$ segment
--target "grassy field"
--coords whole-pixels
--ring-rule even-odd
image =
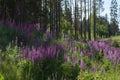
[[[120,42],[120,36],[113,36],[109,38],[105,38],[105,40],[110,39],[114,41]]]

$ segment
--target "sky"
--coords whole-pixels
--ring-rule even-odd
[[[101,16],[105,16],[106,13],[108,15],[109,23],[110,21],[110,10],[111,0],[103,0],[104,2],[104,6],[103,4],[104,10],[101,14]],[[118,4],[118,8],[119,10],[120,4],[120,0],[116,0]],[[120,22],[119,23],[119,30],[120,28]],[[120,15],[119,13],[118,16]],[[118,11],[118,12],[119,12],[120,11]],[[120,21],[119,19],[118,20]]]
[[[108,16],[109,21],[110,19],[110,10],[111,0],[103,0],[104,2],[104,6],[103,4],[104,8],[104,11],[100,14],[103,16],[105,16],[106,13]],[[118,8],[119,8],[120,2],[120,0],[116,0],[118,4]]]

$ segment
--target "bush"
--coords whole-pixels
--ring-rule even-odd
[[[0,80],[4,80],[4,78],[2,74],[0,72]]]
[[[9,45],[6,49],[6,51],[1,51],[0,53],[1,59],[0,72],[1,73],[3,78],[5,79],[3,80],[19,80],[18,72],[17,67],[16,65],[19,60],[18,58],[19,56],[18,47],[17,46],[13,47],[12,47]]]
[[[89,72],[89,73],[85,71],[81,71],[78,77],[78,80],[108,80],[106,79],[99,74],[101,73],[93,72]]]
[[[29,43],[27,36],[26,38],[25,36],[20,29],[18,32],[16,27],[10,27],[6,25],[0,25],[0,48],[1,48],[5,50],[5,47],[11,42],[13,44],[18,43],[16,44],[20,45],[22,41],[24,44],[24,45],[28,43]],[[16,41],[17,38],[17,43]],[[13,43],[14,42],[16,43]]]
[[[77,64],[73,65],[71,63],[67,62],[65,64],[64,62],[61,66],[62,70],[61,68],[62,72],[62,73],[65,78],[65,79],[70,80],[77,80],[77,77],[79,73],[80,69],[79,65],[75,65]]]

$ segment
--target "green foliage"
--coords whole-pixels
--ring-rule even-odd
[[[18,76],[19,74],[20,80],[29,80],[33,79],[34,80],[39,80],[37,79],[42,80],[42,74],[41,70],[40,65],[35,65],[31,62],[26,59],[21,61],[17,64],[17,65],[19,73]]]
[[[14,28],[9,27],[6,25],[0,25],[0,48],[5,49],[6,46],[11,42],[16,40],[16,36],[18,39],[17,43],[19,46],[21,42],[28,43],[29,43],[28,39],[24,36],[26,35],[23,35],[22,31],[16,32],[16,29],[13,25],[12,27]]]
[[[104,67],[105,71],[108,71],[112,69],[113,68],[109,59],[103,59],[103,69]]]
[[[4,78],[2,74],[0,72],[0,80],[4,80]]]
[[[34,39],[38,38],[40,41],[45,42],[46,40],[46,38],[43,34],[43,33],[37,30],[37,31],[32,32],[31,34],[33,38]]]
[[[86,71],[82,72],[84,71],[81,71],[78,77],[78,80],[105,80],[107,79],[103,79],[105,78],[101,76],[100,73],[95,72],[91,72],[89,73]]]
[[[99,25],[97,28],[97,33],[98,33],[100,37],[107,37],[109,34],[107,25]]]
[[[1,60],[0,61],[0,80],[65,80],[63,79],[70,80],[109,80],[107,79],[115,80],[119,80],[119,75],[120,71],[119,70],[120,65],[112,66],[110,60],[104,58],[101,52],[94,51],[94,56],[96,57],[92,60],[87,56],[86,55],[82,56],[83,61],[85,62],[87,67],[84,69],[80,68],[80,63],[81,57],[79,51],[78,53],[79,48],[84,50],[89,51],[89,47],[90,48],[86,43],[80,42],[74,42],[71,44],[75,44],[71,47],[74,47],[74,55],[77,59],[78,57],[78,63],[73,63],[72,60],[72,55],[73,53],[69,50],[64,51],[64,53],[61,50],[60,53],[59,58],[55,59],[48,58],[46,59],[42,59],[36,63],[29,61],[29,59],[21,59],[20,54],[19,47],[17,46],[13,46],[9,45],[6,47],[6,51],[1,51],[0,49],[0,59],[3,59]],[[66,62],[64,62],[64,54],[66,54],[70,57],[70,61]],[[58,44],[63,43],[66,45],[68,43],[63,40]],[[94,66],[94,64],[96,69],[94,70],[92,70],[93,65]]]
[[[85,62],[88,69],[92,66],[92,62],[88,56],[84,56],[83,59]]]
[[[93,52],[95,60],[95,61],[100,62],[103,60],[103,56],[104,57],[102,52],[95,51]]]
[[[72,24],[63,17],[62,18],[62,22],[61,20],[62,25],[61,28],[62,26],[61,30],[60,34],[61,32],[61,35],[65,34],[71,37],[73,37],[74,33],[74,29],[73,25],[70,25]]]
[[[4,25],[3,25],[1,26],[0,27],[0,48],[4,48],[3,47],[5,48],[8,44],[10,41],[15,40],[16,36],[15,35],[15,29],[11,29],[11,28]]]
[[[19,80],[19,75],[18,77],[16,70],[17,72],[17,68],[16,65],[10,63],[4,62],[3,61],[0,67],[1,71],[0,69],[0,72],[5,80]]]
[[[110,35],[111,36],[116,36],[117,35],[119,31],[119,27],[117,23],[113,22],[111,22],[110,25],[109,29]]]
[[[1,73],[4,79],[5,80],[19,80],[19,78],[17,70],[17,66],[16,65],[19,59],[18,60],[19,55],[18,48],[17,46],[13,47],[11,47],[10,45],[5,49],[7,50],[3,52],[3,51],[0,53],[2,61],[1,60],[0,71],[0,75]]]
[[[53,79],[53,77],[55,77],[55,76],[53,76],[54,75],[56,74],[57,77],[60,77],[61,76],[61,68],[60,67],[61,66],[61,61],[60,60],[48,59],[42,61],[42,67],[41,68],[42,68],[43,77],[44,77],[44,79],[47,79],[49,77],[50,78]],[[52,76],[52,77],[51,77]]]
[[[67,79],[72,80],[77,80],[77,77],[80,70],[80,67],[79,66],[75,64],[76,65],[73,65],[69,62],[67,62],[61,65],[62,68],[62,72]]]
[[[112,41],[110,45],[115,47],[120,48],[120,44],[119,40],[115,40],[113,41]]]
[[[18,38],[18,45],[20,45],[20,42],[25,42],[23,43],[28,44],[28,48],[34,45],[36,48],[38,44],[36,41],[34,44],[34,39],[37,39],[41,41],[41,44],[49,45],[53,45],[53,43],[58,42],[52,35],[51,38],[53,39],[49,39],[45,32],[48,30],[50,30],[56,33],[62,35],[66,35],[70,39],[75,37],[76,32],[78,39],[81,34],[83,38],[88,38],[87,36],[89,31],[87,26],[85,23],[89,23],[86,17],[86,22],[82,21],[82,16],[80,15],[85,15],[83,14],[78,14],[83,12],[84,11],[85,5],[79,6],[76,6],[76,10],[72,9],[71,3],[69,4],[70,1],[66,0],[68,3],[68,5],[63,6],[65,0],[60,0],[56,0],[52,2],[49,2],[52,0],[11,0],[13,1],[8,0],[2,1],[4,0],[0,0],[0,2],[3,1],[3,5],[0,5],[1,8],[3,12],[1,15],[3,19],[7,18],[11,18],[15,20],[15,24],[22,22],[24,22],[20,24],[29,23],[40,23],[40,28],[43,28],[43,33],[39,31],[34,31],[30,32],[30,34],[32,38],[33,43],[30,43],[27,37],[25,35],[24,36],[22,31],[17,32],[15,27],[11,28],[5,25],[0,26],[0,48],[4,49],[4,51],[0,51],[0,80],[78,80],[90,80],[119,80],[119,73],[120,75],[119,68],[120,66],[113,67],[111,64],[110,60],[106,59],[104,59],[102,52],[93,51],[94,57],[92,60],[87,56],[87,52],[89,51],[91,46],[83,42],[72,42],[73,45],[68,50],[67,45],[67,40],[62,38],[59,44],[63,43],[65,47],[66,51],[59,51],[60,53],[59,58],[55,59],[48,58],[46,59],[40,59],[37,63],[33,62],[32,62],[28,59],[21,59],[20,52],[18,46],[12,46],[7,44],[16,39],[16,35]],[[90,19],[90,23],[91,27],[90,28],[92,36],[93,38],[94,34],[95,34],[99,37],[106,37],[109,35],[107,34],[115,35],[118,30],[118,25],[113,23],[109,24],[112,26],[108,27],[109,22],[105,18],[99,17],[98,20],[94,22],[93,12],[89,11],[91,12]],[[80,66],[80,62],[82,58],[85,63],[86,68],[82,70]],[[67,62],[64,61],[64,54],[67,54],[70,60]],[[111,45],[116,47],[120,47],[119,43],[114,41]],[[91,69],[95,64],[95,71]],[[65,14],[63,11],[64,6],[66,9]],[[77,15],[72,16],[73,13],[73,10]],[[13,15],[15,11],[16,12],[20,13],[18,14]],[[73,59],[73,58],[77,59],[76,64]],[[86,35],[84,35],[85,28],[86,26]],[[98,25],[94,27],[93,28],[95,22]],[[93,6],[92,2],[90,7],[88,4],[89,8]],[[80,29],[80,26],[82,22],[82,29]],[[81,55],[80,48],[83,54],[81,57]],[[77,10],[80,6],[81,9],[82,10]],[[81,0],[80,5],[81,5],[83,1]],[[81,16],[81,20],[79,17],[77,16]],[[98,29],[95,31],[95,27]],[[49,34],[50,31],[47,33]],[[82,33],[78,32],[81,31]],[[98,33],[92,33],[96,32]],[[74,29],[76,28],[77,30]],[[7,47],[5,46],[8,45]]]
[[[19,79],[24,80],[32,80],[30,79],[37,80],[47,80],[48,78],[52,80],[54,79],[57,80],[61,80],[62,74],[61,64],[65,62],[63,62],[63,57],[62,53],[60,54],[58,59],[50,59],[52,58],[40,59],[39,61],[35,62],[35,63],[30,61],[26,59],[23,60],[19,62],[17,66],[18,66],[18,71],[19,69],[20,74],[19,74],[21,78]]]

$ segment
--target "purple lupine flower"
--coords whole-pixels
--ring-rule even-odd
[[[32,47],[31,51],[30,49],[29,49],[27,57],[28,58],[33,62],[35,63],[35,62],[40,60],[41,57],[45,59],[49,58],[53,59],[57,59],[58,57],[58,51],[57,47],[58,49],[57,45],[53,45],[55,46],[51,46],[45,47],[41,46],[36,49],[35,47]],[[22,50],[24,56],[25,54],[26,53],[28,52],[24,52],[28,49],[26,48]]]
[[[57,45],[53,46],[53,51],[52,54],[53,52],[52,58],[57,59],[58,57],[57,49]]]
[[[86,68],[86,64],[82,59],[80,65],[82,69],[85,69]]]
[[[41,58],[43,57],[42,51],[41,53],[41,48],[38,48],[36,53],[40,59]]]
[[[69,41],[67,45],[68,49],[70,50],[72,46],[72,43]]]
[[[65,53],[64,58],[65,62],[69,62],[70,60],[68,55],[66,54]]]
[[[2,19],[1,21],[0,19],[0,25],[4,24],[3,23]]]
[[[96,72],[96,65],[94,64],[91,69],[92,69],[92,71]]]
[[[92,50],[92,52],[97,51],[103,53],[104,57],[109,59],[114,63],[116,63],[118,58],[116,57],[119,56],[120,56],[120,55],[117,55],[120,53],[117,48],[112,47],[109,45],[110,41],[105,41],[107,40],[103,41],[90,41],[88,42],[89,46],[91,46],[93,47],[89,50]],[[89,54],[91,53],[87,52],[89,53]],[[87,55],[89,56],[88,54]]]
[[[13,27],[15,24],[14,20],[10,19],[11,20],[7,20],[6,23],[8,26]]]
[[[66,49],[64,45],[62,44],[61,43],[59,48],[61,52],[65,51]]]
[[[40,23],[37,23],[35,24],[34,25],[37,30],[40,30],[41,26],[40,27]]]
[[[75,57],[76,59],[75,54],[72,54],[72,60],[71,58],[72,62],[73,64],[75,61]]]
[[[74,64],[78,64],[79,61],[76,55],[77,54],[72,54],[72,63]]]
[[[87,54],[90,59],[94,59],[94,55],[93,55],[92,51],[89,51]]]

